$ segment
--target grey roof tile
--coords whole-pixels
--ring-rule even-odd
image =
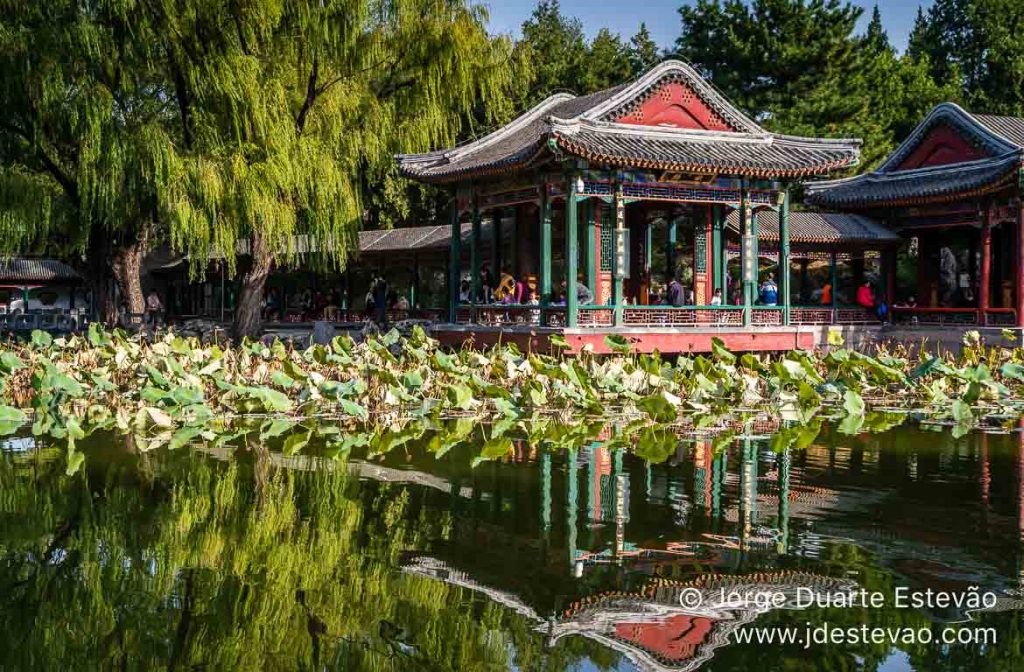
[[[910,204],[948,201],[1001,188],[1024,164],[1024,119],[971,113],[952,103],[944,103],[935,107],[893,153],[873,172],[846,179],[806,183],[806,202],[826,208],[868,208],[899,204]],[[985,158],[950,164],[903,170],[898,167],[925,141],[932,129],[941,124],[948,125],[989,156]]]
[[[404,175],[425,181],[443,182],[525,168],[550,159],[549,141],[554,140],[562,151],[612,165],[677,170],[701,170],[767,177],[806,176],[856,164],[859,158],[859,141],[787,137],[767,133],[716,91],[688,65],[677,61],[666,61],[631,83],[578,98],[563,94],[551,97],[501,129],[477,141],[453,149],[397,157]],[[684,82],[712,109],[731,125],[735,132],[688,130],[612,123],[608,120],[667,80]]]
[[[49,282],[76,281],[81,279],[78,273],[69,265],[59,260],[18,257],[0,258],[0,282]]]
[[[900,237],[875,220],[861,215],[813,211],[790,211],[790,241],[794,243],[817,244],[870,243],[885,244],[899,241]],[[761,210],[756,213],[759,239],[771,241],[779,241],[779,212],[772,210]],[[727,216],[726,223],[732,229],[738,232],[740,222],[738,210],[734,210]]]

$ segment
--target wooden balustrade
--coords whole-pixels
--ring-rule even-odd
[[[988,308],[983,315],[980,310],[973,308],[919,307],[910,308],[904,307],[894,307],[892,311],[894,323],[904,325],[943,326],[971,326],[1012,327],[1017,325],[1017,319],[1016,310],[1011,308]]]
[[[630,327],[698,327],[743,326],[743,306],[624,306],[623,311],[623,325]]]
[[[979,311],[973,308],[915,307],[911,308],[905,307],[893,307],[891,310],[893,323],[903,325],[946,326],[977,326],[979,322]]]

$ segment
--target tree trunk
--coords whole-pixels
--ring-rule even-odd
[[[264,286],[273,264],[273,255],[264,236],[255,231],[250,237],[250,267],[242,276],[240,289],[235,312],[233,329],[235,338],[240,339],[245,337],[258,338],[261,332],[262,322],[261,310]]]
[[[84,262],[80,267],[81,274],[85,280],[89,294],[89,308],[91,319],[112,326],[116,319],[116,306],[110,281],[111,246],[108,232],[99,227],[94,227],[90,234]]]
[[[124,306],[126,323],[132,326],[136,325],[133,318],[141,320],[145,310],[145,302],[141,285],[141,270],[142,260],[147,250],[147,235],[142,235],[138,241],[126,246],[114,249],[111,258],[111,269],[121,295]]]

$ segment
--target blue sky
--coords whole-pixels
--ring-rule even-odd
[[[635,0],[631,2],[600,0],[560,0],[563,13],[580,19],[588,36],[593,36],[601,27],[607,27],[627,38],[635,33],[640,23],[645,22],[657,43],[663,48],[672,45],[679,32],[678,8],[681,0]],[[891,40],[898,49],[904,48],[919,6],[929,7],[933,0],[877,0],[853,0],[853,4],[865,7],[862,23],[866,24],[874,5],[878,4]],[[489,9],[491,31],[518,35],[520,26],[536,5],[536,0],[481,0]]]

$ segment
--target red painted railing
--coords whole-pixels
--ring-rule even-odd
[[[629,327],[696,327],[743,326],[743,306],[624,306],[623,311],[623,325]]]
[[[794,325],[877,325],[881,322],[875,312],[860,306],[795,306],[790,309],[790,323]]]

